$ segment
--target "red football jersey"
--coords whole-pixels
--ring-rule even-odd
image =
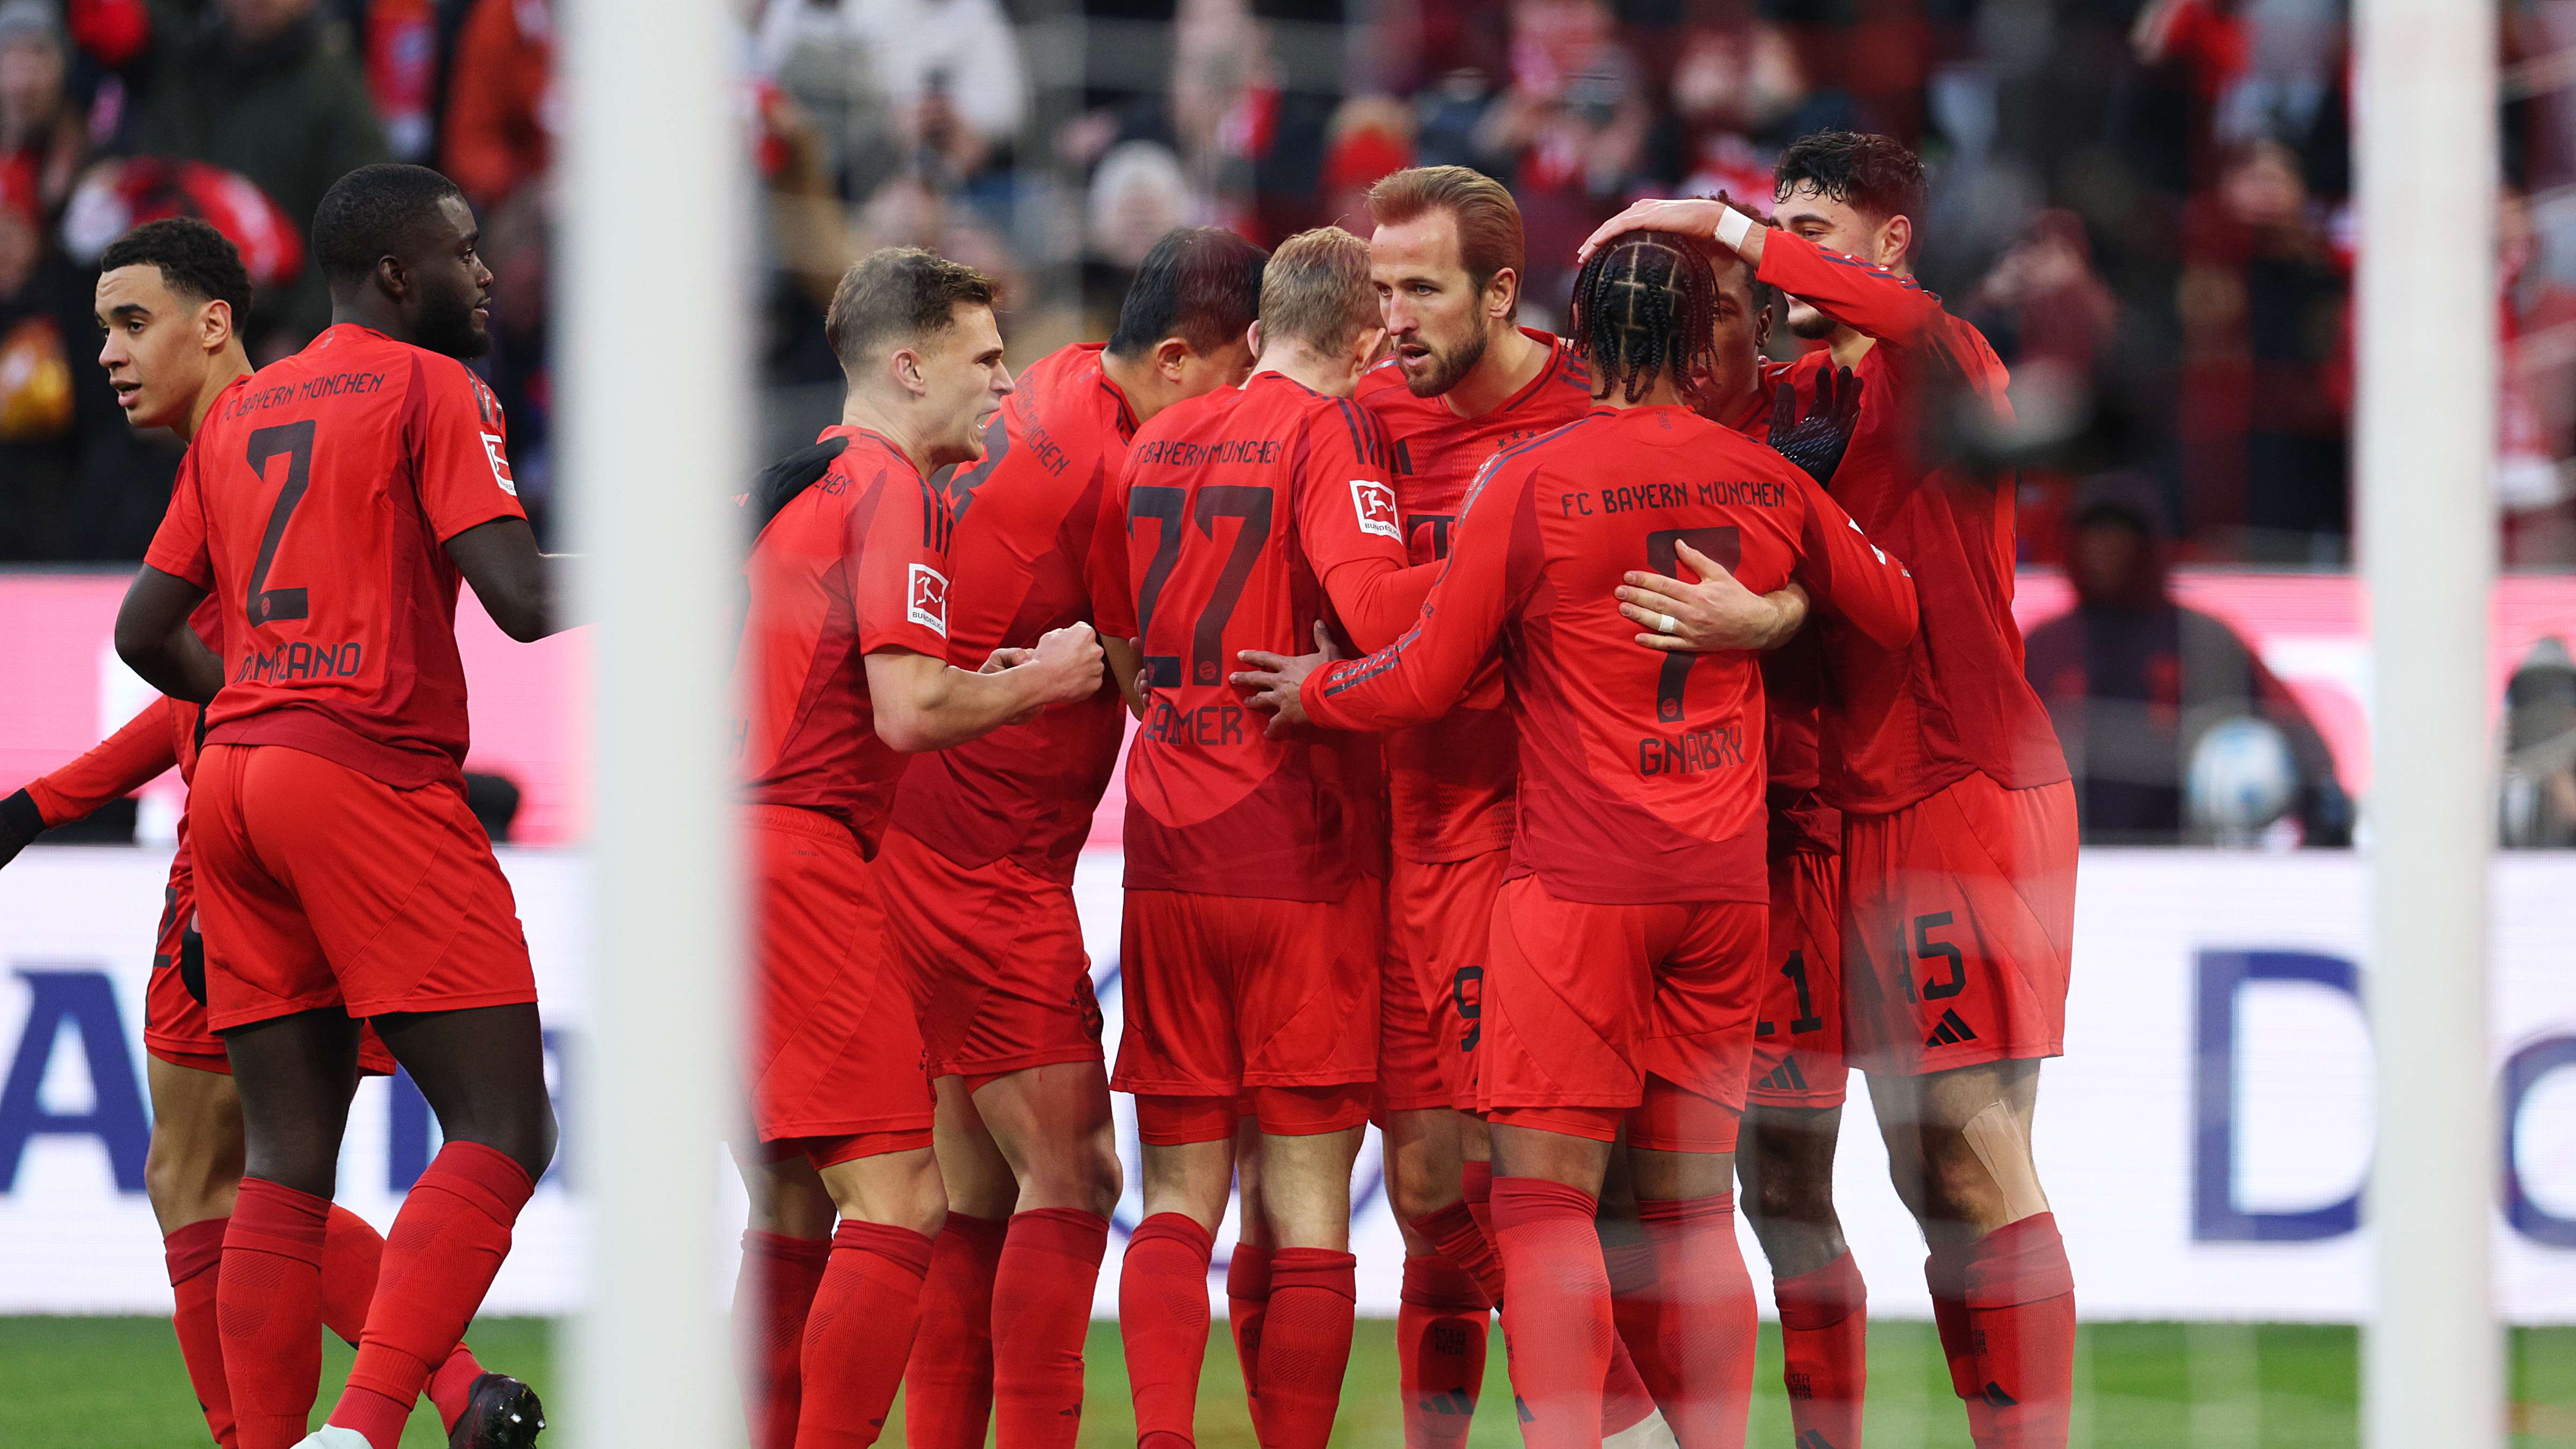
[[[1732,569],[1747,588],[1766,593],[1796,576],[1824,609],[1892,645],[1912,634],[1916,608],[1912,582],[1792,463],[1683,407],[1607,408],[1494,459],[1471,493],[1449,562],[1412,633],[1366,659],[1339,662],[1307,679],[1302,695],[1307,712],[1323,727],[1384,729],[1438,718],[1500,643],[1519,751],[1520,779],[1511,876],[1534,874],[1560,899],[1617,904],[1768,900],[1761,674],[1748,654],[1665,654],[1639,646],[1613,595],[1625,572],[1643,567],[1678,573],[1681,541]]]
[[[1407,571],[1385,432],[1352,402],[1316,392],[1277,372],[1263,372],[1239,389],[1227,389],[1168,408],[1138,432],[1103,515],[1095,567],[1103,631],[1142,640],[1150,680],[1147,710],[1127,764],[1126,881],[1130,887],[1307,901],[1338,901],[1382,853],[1376,741],[1346,734],[1272,741],[1228,678],[1246,648],[1297,655],[1313,651],[1312,624],[1330,616],[1365,647],[1389,640],[1416,615],[1431,570]]]
[[[1775,840],[1817,849],[1838,850],[1841,830],[1839,813],[1820,802],[1819,714],[1824,684],[1822,624],[1802,629],[1788,644],[1759,656],[1766,700],[1768,772]],[[1767,441],[1777,387],[1786,382],[1800,390],[1802,408],[1812,397],[1816,370],[1794,371],[1793,365],[1765,360],[1760,365],[1761,386],[1734,416],[1714,415],[1712,419],[1755,441]]]
[[[762,530],[745,565],[750,594],[735,683],[737,749],[750,803],[803,807],[839,818],[872,859],[906,759],[876,737],[864,655],[892,648],[946,659],[949,597],[947,542],[955,522],[945,502],[898,449],[874,432],[837,424],[819,436],[848,438],[848,446],[820,480],[788,503]]]
[[[1499,407],[1475,419],[1456,415],[1445,398],[1413,396],[1392,358],[1364,374],[1355,399],[1383,424],[1394,446],[1395,481],[1411,562],[1424,565],[1445,559],[1465,494],[1478,469],[1499,452],[1583,417],[1594,407],[1588,367],[1569,345],[1550,334],[1525,327],[1523,333],[1548,348],[1547,362],[1534,380]],[[1392,819],[1392,848],[1405,859],[1422,862],[1456,861],[1506,847],[1511,839],[1516,762],[1510,715],[1502,704],[1500,671],[1492,668],[1479,677],[1456,708],[1431,725],[1389,733],[1384,742]]]
[[[460,362],[353,324],[337,324],[298,353],[235,383],[218,398],[182,461],[171,502],[145,562],[209,591],[219,603],[227,681],[208,708],[208,742],[290,746],[343,764],[400,789],[460,779],[468,738],[465,680],[453,632],[460,576],[443,544],[481,523],[524,516],[506,458],[503,414],[489,390]]]
[[[1890,652],[1835,626],[1824,631],[1827,666],[1823,794],[1844,810],[1883,814],[1913,803],[1975,771],[2008,788],[2034,787],[2070,778],[2048,714],[2023,674],[2021,634],[2011,611],[2015,580],[2015,489],[1958,469],[1926,465],[1920,445],[1927,410],[1956,395],[2008,416],[2007,371],[1976,328],[1952,316],[1915,282],[1776,230],[1768,234],[1758,277],[1878,340],[1854,370],[1864,385],[1859,423],[1830,490],[1875,541],[1906,562],[1921,586],[1922,629],[1908,648]],[[1833,361],[1820,350],[1794,365],[1804,384]]]
[[[985,458],[938,481],[956,517],[946,572],[959,581],[948,614],[949,658],[960,668],[977,669],[996,648],[1033,646],[1045,631],[1096,618],[1087,563],[1099,512],[1138,425],[1130,404],[1102,369],[1103,344],[1081,344],[1060,349],[1027,369],[985,433]],[[1125,719],[1120,691],[1106,687],[1082,702],[1047,710],[1032,721],[911,760],[897,794],[891,823],[961,865],[981,865],[1006,856],[1043,875],[1068,883],[1123,740]]]

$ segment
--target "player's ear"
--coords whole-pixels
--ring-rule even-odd
[[[1261,324],[1257,318],[1248,327],[1246,336],[1248,348],[1257,362],[1263,350],[1263,334]]]
[[[399,302],[411,296],[413,289],[408,267],[397,257],[386,254],[377,260],[372,276],[373,283],[390,299]]]
[[[227,300],[216,299],[207,301],[200,309],[198,320],[201,348],[210,353],[222,350],[234,335],[234,322],[231,305]]]
[[[1878,240],[1878,254],[1874,259],[1879,265],[1892,268],[1902,263],[1910,252],[1912,240],[1912,223],[1911,218],[1900,214],[1888,218],[1881,228]]]
[[[1364,329],[1355,343],[1356,355],[1354,372],[1363,371],[1376,362],[1386,346],[1388,337],[1387,329],[1382,326]]]
[[[1521,278],[1515,268],[1504,268],[1496,271],[1487,284],[1484,296],[1486,316],[1495,319],[1509,318],[1514,312]]]
[[[887,364],[888,372],[898,388],[917,397],[926,395],[928,388],[924,378],[921,357],[913,348],[896,348],[890,355]]]
[[[1168,381],[1178,383],[1194,351],[1188,342],[1177,336],[1169,336],[1156,344],[1151,355],[1156,370]]]

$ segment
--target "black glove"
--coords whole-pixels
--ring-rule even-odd
[[[748,533],[755,537],[785,506],[823,476],[847,447],[847,437],[832,437],[796,451],[769,466],[757,476],[743,502],[749,524]]]
[[[1784,380],[1775,394],[1768,445],[1808,473],[1820,486],[1829,483],[1843,457],[1857,423],[1863,384],[1848,368],[1827,370],[1819,374],[1812,407],[1804,418],[1798,418],[1794,383]]]
[[[27,790],[21,789],[0,800],[0,865],[5,865],[48,828],[40,811]]]

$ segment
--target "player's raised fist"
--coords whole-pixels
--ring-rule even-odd
[[[1104,655],[1096,633],[1088,623],[1077,623],[1042,634],[1026,667],[1041,670],[1048,677],[1048,690],[1045,701],[1048,705],[1068,704],[1089,697],[1100,685]]]

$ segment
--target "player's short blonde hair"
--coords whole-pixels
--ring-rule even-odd
[[[1265,342],[1293,339],[1329,356],[1348,348],[1362,332],[1380,325],[1380,309],[1370,277],[1368,243],[1340,227],[1322,227],[1291,236],[1272,253],[1263,275],[1259,319]]]
[[[958,304],[993,306],[996,291],[992,280],[974,268],[921,248],[880,248],[850,267],[838,284],[826,314],[826,337],[845,370],[854,376],[878,352],[919,344],[953,325]]]

